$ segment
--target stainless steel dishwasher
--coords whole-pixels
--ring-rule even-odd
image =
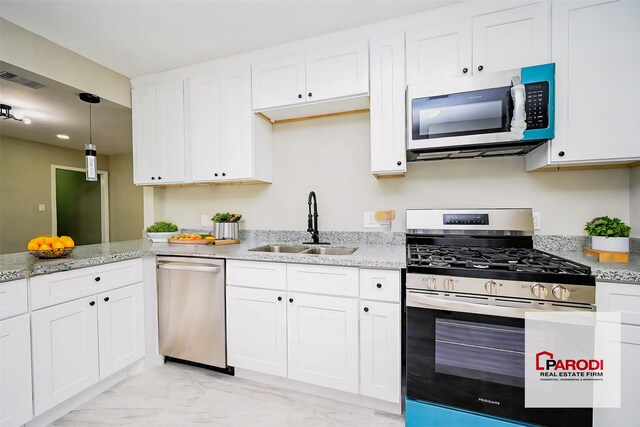
[[[225,278],[224,260],[206,258],[159,256],[157,260],[157,266],[159,333],[159,348],[162,355],[174,358],[226,369]]]

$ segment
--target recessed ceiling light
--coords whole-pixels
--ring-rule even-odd
[[[67,140],[70,138],[68,135],[60,134],[59,134],[55,136],[60,139]]]

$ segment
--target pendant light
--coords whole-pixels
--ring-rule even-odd
[[[97,104],[101,102],[100,97],[89,93],[81,93],[79,96],[80,100],[89,104],[89,119],[90,124],[89,135],[89,144],[85,144],[85,159],[86,181],[97,181],[97,153],[96,148],[92,141],[92,104]]]

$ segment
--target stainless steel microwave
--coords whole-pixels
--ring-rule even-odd
[[[407,148],[409,161],[455,158],[499,156],[525,154],[545,141],[554,138],[555,64],[551,63],[512,70],[407,86]]]

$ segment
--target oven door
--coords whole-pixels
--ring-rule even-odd
[[[407,295],[406,349],[407,397],[413,399],[512,420],[546,426],[564,426],[569,418],[572,426],[592,426],[592,409],[576,408],[524,408],[524,369],[525,361],[524,308],[515,306],[501,306],[478,303],[469,298],[408,290]]]

